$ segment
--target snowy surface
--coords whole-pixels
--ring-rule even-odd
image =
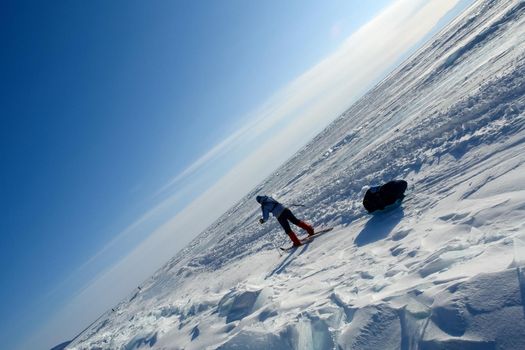
[[[525,349],[525,105],[525,1],[480,1],[434,38],[276,172],[212,225],[131,296],[106,314],[71,343],[67,349],[435,349]],[[261,226],[255,194],[270,194],[284,202],[304,204],[293,211],[319,228],[332,226],[336,229],[281,257],[274,245],[290,245],[275,219]],[[366,186],[380,184],[392,179],[406,179],[410,186],[403,205],[370,217],[360,204]]]

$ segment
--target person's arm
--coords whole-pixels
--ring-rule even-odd
[[[262,203],[261,206],[262,213],[262,217],[259,221],[261,224],[265,222],[269,219],[269,210],[267,205],[264,204],[266,203]]]

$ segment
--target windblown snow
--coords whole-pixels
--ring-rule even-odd
[[[525,349],[525,1],[478,1],[353,106],[257,188],[252,191],[153,276],[132,297],[115,307],[68,345],[68,349],[496,349]],[[293,207],[294,212],[318,228],[334,226],[334,230],[281,257],[276,247],[290,244],[275,220],[259,225],[260,208],[254,199],[257,194],[270,194],[285,204],[300,203],[305,207]],[[365,186],[380,184],[393,179],[406,179],[410,186],[402,206],[371,216],[361,206]]]

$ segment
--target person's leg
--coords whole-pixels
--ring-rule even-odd
[[[291,222],[297,226],[300,221],[300,220],[296,218],[292,212],[288,209],[287,210],[287,219]]]
[[[288,210],[289,212],[288,220],[289,220],[294,224],[307,231],[308,235],[310,235],[310,236],[314,234],[314,230],[312,226],[305,222],[296,218],[292,212]]]
[[[285,232],[289,237],[292,241],[294,246],[300,246],[301,244],[300,240],[298,239],[296,235],[292,230],[288,222],[289,216],[292,213],[287,209],[284,210],[282,214],[278,217],[278,221],[283,228]]]
[[[312,226],[304,221],[299,221],[298,226],[307,231],[308,235],[311,236],[315,234],[314,229]]]
[[[293,231],[288,231],[287,234],[293,243],[294,246],[301,246],[302,244],[301,242]]]
[[[288,221],[288,219],[290,211],[287,209],[285,209],[278,218],[278,221],[286,233],[287,232],[292,231],[292,230]]]

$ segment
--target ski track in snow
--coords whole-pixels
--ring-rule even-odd
[[[449,25],[306,146],[262,184],[256,188],[141,286],[141,290],[114,308],[72,342],[67,349],[455,349],[525,349],[525,99],[525,1],[480,1]],[[321,227],[335,226],[335,230],[281,257],[273,245],[289,245],[275,219],[262,226],[256,222],[261,210],[253,198],[260,193],[271,194],[285,203],[302,203],[304,207],[292,208],[296,214]],[[401,206],[373,216],[367,215],[360,203],[366,185],[374,185],[402,177],[410,183],[407,197]]]

